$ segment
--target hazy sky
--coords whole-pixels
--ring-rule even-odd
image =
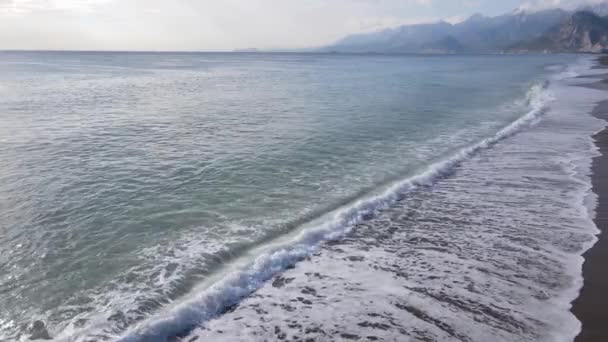
[[[432,22],[440,19],[455,22],[478,12],[488,15],[498,15],[522,7],[531,9],[555,5],[570,6],[590,1],[580,0],[0,0],[0,49],[59,49],[114,50],[230,50],[236,48],[292,48],[318,46],[332,42],[349,33],[369,31],[406,23]]]

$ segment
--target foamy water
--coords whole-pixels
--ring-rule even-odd
[[[580,81],[570,79],[579,74],[569,69],[568,74],[559,74],[542,93],[533,95],[537,107],[525,116],[491,138],[464,152],[440,167],[449,167],[453,173],[415,189],[371,219],[357,224],[345,239],[326,244],[310,258],[278,276],[220,318],[202,324],[183,340],[187,341],[194,337],[213,340],[315,339],[320,340],[369,340],[548,341],[572,341],[580,330],[580,324],[570,312],[570,302],[576,297],[581,286],[582,253],[594,243],[597,230],[592,220],[593,198],[589,179],[591,159],[598,154],[589,137],[605,125],[589,115],[594,103],[607,98],[604,93],[573,86]],[[581,72],[589,72],[586,60],[575,66]]]
[[[388,208],[409,193],[420,187],[432,185],[434,182],[452,172],[455,166],[473,156],[482,149],[490,148],[498,142],[515,134],[523,128],[538,121],[551,97],[545,85],[535,85],[528,92],[526,102],[531,109],[528,113],[498,132],[493,136],[461,150],[446,160],[431,165],[421,173],[392,185],[382,194],[356,202],[334,213],[319,226],[307,227],[297,237],[272,251],[264,253],[241,270],[232,271],[224,278],[203,291],[194,299],[183,303],[160,319],[144,325],[142,334],[137,333],[127,336],[124,340],[140,340],[144,341],[157,340],[162,341],[179,334],[186,328],[216,316],[228,307],[233,305],[253,290],[258,288],[272,276],[306,257],[310,256],[321,243],[331,240],[339,240],[349,233],[354,226]]]
[[[570,56],[505,56],[424,58],[396,56],[366,56],[170,54],[24,54],[9,55],[2,66],[2,157],[9,162],[0,169],[0,187],[6,195],[2,208],[4,236],[0,241],[2,267],[12,270],[0,277],[0,304],[10,310],[0,315],[0,338],[28,340],[33,320],[42,320],[55,340],[167,341],[176,339],[257,340],[286,338],[485,341],[492,337],[507,341],[571,340],[580,326],[567,309],[580,288],[581,253],[593,243],[592,201],[588,176],[590,161],[595,152],[589,136],[603,125],[587,114],[603,93],[571,85],[574,76],[590,72],[591,61]]]

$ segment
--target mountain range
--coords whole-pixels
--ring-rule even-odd
[[[608,50],[608,3],[602,3],[591,6],[580,7],[576,10],[551,9],[533,12],[517,10],[511,13],[495,17],[489,17],[477,14],[460,23],[452,24],[443,21],[429,24],[407,25],[375,32],[348,36],[331,45],[320,49],[325,52],[376,53],[510,53],[543,52],[548,53],[571,52],[597,53]]]

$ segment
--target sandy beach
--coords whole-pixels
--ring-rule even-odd
[[[573,302],[573,312],[583,324],[583,330],[576,340],[578,342],[595,342],[608,341],[608,328],[606,321],[608,314],[608,298],[605,293],[608,288],[608,275],[605,271],[608,260],[608,234],[606,234],[608,221],[608,179],[605,175],[608,168],[608,128],[594,136],[594,140],[602,155],[594,159],[592,180],[594,192],[598,195],[595,223],[602,233],[598,237],[598,243],[584,255],[585,261],[583,272],[584,276],[584,285],[579,298]],[[608,100],[599,103],[592,113],[597,118],[608,120]],[[594,89],[608,90],[608,76],[604,76],[603,80],[590,85]],[[599,59],[603,68],[608,68],[608,57],[603,57]]]

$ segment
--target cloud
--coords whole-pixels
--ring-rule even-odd
[[[443,21],[458,22],[476,12],[494,15],[510,11],[519,6],[530,9],[574,3],[568,0],[324,0],[0,0],[0,49],[85,49],[140,50],[229,50],[235,48],[255,47],[264,49],[271,48],[293,48],[319,46],[332,42],[352,33],[365,32],[407,24]]]
[[[99,6],[113,0],[0,0],[0,14],[9,15],[24,15],[37,12],[64,12],[87,13],[91,13]]]
[[[541,10],[543,9],[559,7],[562,1],[558,0],[534,0],[532,1],[527,1],[521,4],[518,8],[520,10],[530,11],[531,10]]]
[[[519,10],[530,11],[535,11],[552,8],[560,8],[567,9],[571,10],[584,5],[596,4],[601,3],[605,3],[607,0],[527,0],[522,3],[518,8]]]

